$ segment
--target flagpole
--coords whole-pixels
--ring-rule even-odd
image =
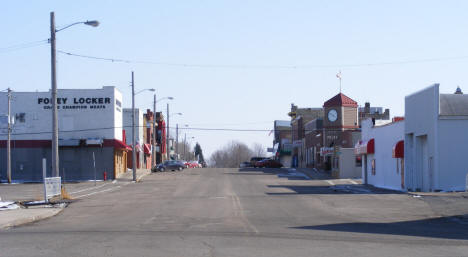
[[[341,89],[342,89],[341,82],[342,80],[340,75],[339,82],[340,84],[340,94],[342,90]]]

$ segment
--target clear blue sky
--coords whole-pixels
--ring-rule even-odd
[[[175,100],[171,102],[171,111],[185,114],[170,120],[172,124],[188,124],[193,127],[256,129],[272,129],[274,119],[287,119],[291,102],[303,107],[319,107],[328,99],[338,93],[339,84],[335,74],[341,69],[343,78],[343,92],[362,105],[368,100],[373,105],[391,109],[391,115],[404,115],[404,96],[434,83],[441,83],[441,91],[452,93],[458,84],[463,90],[468,91],[465,75],[468,58],[428,62],[350,67],[346,65],[406,61],[448,57],[468,57],[468,1],[340,1],[284,0],[138,1],[4,1],[0,10],[2,36],[0,40],[0,89],[10,87],[17,91],[47,91],[50,87],[50,49],[48,44],[16,51],[4,50],[9,46],[49,38],[49,11],[55,11],[57,26],[64,26],[77,21],[97,19],[102,23],[100,27],[76,26],[57,34],[57,49],[86,55],[158,62],[196,64],[248,65],[243,68],[198,68],[135,63],[115,63],[58,55],[58,88],[98,88],[108,84],[118,87],[124,95],[124,105],[129,107],[131,103],[129,83],[131,70],[135,71],[137,89],[155,87],[159,96],[175,96]],[[251,145],[254,141],[270,147],[272,139],[267,132],[231,132],[189,131],[189,135],[199,142],[207,155],[231,140],[239,140]],[[137,96],[137,106],[144,109],[151,108],[152,93],[143,93]],[[262,68],[255,65],[270,65],[275,67]],[[279,67],[299,65],[297,69]],[[165,102],[157,106],[165,110]]]

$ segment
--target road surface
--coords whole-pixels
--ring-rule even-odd
[[[233,257],[262,256],[468,256],[468,222],[460,216],[468,213],[468,202],[466,198],[447,198],[415,197],[411,195],[386,191],[373,192],[351,180],[305,180],[300,177],[281,177],[277,175],[288,170],[234,169],[207,169],[188,169],[180,172],[155,173],[147,176],[139,183],[132,183],[115,190],[82,198],[73,203],[58,215],[50,219],[0,232],[0,256],[159,256],[163,257],[190,256],[228,256]]]

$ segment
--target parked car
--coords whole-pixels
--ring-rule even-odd
[[[264,157],[253,157],[250,159],[250,163],[251,167],[257,168],[255,167],[257,167],[256,164],[257,162],[262,160],[266,158]]]
[[[153,172],[158,171],[162,171],[169,170],[176,171],[174,170],[182,171],[185,167],[184,163],[183,163],[179,161],[171,160],[167,160],[153,168],[152,170]]]
[[[252,167],[250,162],[242,162],[241,164],[240,162],[239,168],[243,168]]]
[[[271,159],[266,159],[256,162],[256,167],[271,168],[281,168],[283,165],[279,162],[275,160]]]
[[[201,168],[201,164],[199,163],[197,162],[199,161],[192,161],[190,162],[189,163],[189,167],[192,168]]]

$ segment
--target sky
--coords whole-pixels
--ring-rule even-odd
[[[181,116],[171,115],[170,124],[193,129],[179,131],[181,135],[200,143],[206,157],[233,139],[251,145],[258,143],[271,147],[273,138],[269,133],[275,120],[287,120],[291,103],[304,107],[321,107],[325,101],[339,93],[339,81],[335,75],[342,70],[342,92],[362,105],[368,100],[372,106],[389,107],[391,116],[404,116],[404,97],[435,83],[440,83],[441,93],[453,93],[457,86],[468,92],[467,79],[464,74],[468,60],[468,19],[466,15],[468,1],[418,1],[371,1],[255,0],[103,1],[32,1],[3,1],[0,11],[0,71],[0,91],[9,87],[16,91],[48,91],[50,87],[50,46],[45,42],[14,48],[9,47],[48,39],[50,35],[49,13],[54,10],[57,28],[79,21],[100,20],[100,26],[95,28],[83,25],[74,26],[57,33],[57,50],[89,56],[129,60],[133,62],[104,61],[61,54],[57,55],[58,88],[100,88],[104,86],[115,86],[124,94],[123,107],[131,107],[131,71],[135,72],[135,91],[154,87],[158,98],[171,96],[175,99],[169,102],[171,113],[182,112]],[[153,93],[146,91],[136,95],[136,106],[144,110],[152,107]],[[262,131],[225,131],[199,130],[195,128],[253,129]],[[157,104],[157,109],[166,112],[166,99]]]

